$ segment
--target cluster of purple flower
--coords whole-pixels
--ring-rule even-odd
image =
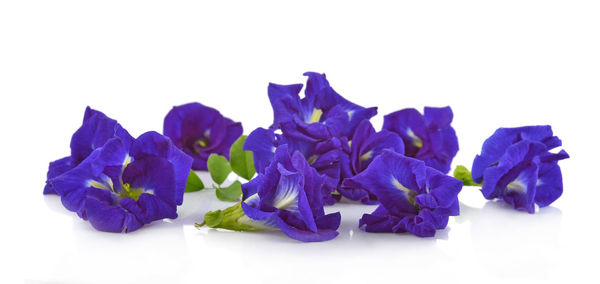
[[[364,214],[359,225],[369,232],[410,232],[420,236],[433,236],[436,229],[445,228],[449,216],[458,214],[457,195],[463,185],[459,180],[445,175],[449,170],[451,161],[458,150],[457,136],[451,126],[452,112],[450,108],[425,108],[424,116],[414,109],[405,109],[385,116],[384,128],[377,132],[368,120],[377,114],[377,107],[365,108],[343,98],[331,87],[324,74],[309,72],[303,99],[299,95],[303,84],[287,85],[269,84],[268,93],[274,112],[274,122],[269,129],[258,128],[248,136],[244,148],[253,152],[258,177],[244,186],[246,207],[266,207],[262,204],[256,206],[256,200],[263,201],[262,193],[251,189],[264,183],[284,182],[281,192],[274,189],[275,193],[284,196],[306,196],[310,202],[302,203],[295,201],[292,209],[270,205],[280,215],[278,224],[286,224],[296,230],[288,232],[280,226],[290,237],[305,240],[305,236],[311,235],[310,240],[324,240],[336,236],[328,232],[339,226],[339,218],[329,217],[326,226],[327,234],[321,234],[314,217],[300,214],[299,212],[322,211],[322,204],[333,204],[342,197],[368,204],[381,204],[372,214]],[[289,171],[280,158],[290,156],[296,161],[303,161],[301,168],[309,168],[312,176],[317,173],[323,182],[298,182],[290,183],[273,172]],[[306,178],[307,172],[299,171],[297,176]],[[248,210],[244,210],[250,218],[256,220]],[[267,223],[276,224],[269,219],[265,219]]]
[[[473,162],[472,173],[455,174],[459,179],[447,175],[458,149],[458,139],[451,125],[453,114],[450,107],[426,107],[422,114],[414,109],[403,109],[384,116],[383,128],[377,132],[369,120],[377,114],[377,107],[366,108],[346,100],[331,87],[324,74],[307,72],[308,79],[301,99],[302,84],[286,85],[269,84],[268,94],[274,113],[273,124],[267,128],[257,128],[246,138],[243,149],[252,152],[257,175],[242,186],[242,200],[211,221],[207,215],[204,223],[210,226],[238,230],[280,230],[291,238],[303,241],[323,241],[337,237],[341,213],[325,214],[324,207],[344,199],[378,205],[373,213],[363,214],[358,226],[368,232],[408,232],[421,237],[434,236],[436,230],[446,228],[450,216],[459,215],[458,195],[463,185],[481,183],[484,196],[489,199],[501,198],[518,209],[534,213],[535,204],[544,207],[555,201],[562,194],[562,180],[557,161],[569,157],[564,151],[555,154],[548,151],[562,144],[548,125],[497,130],[483,145],[482,152]],[[242,125],[223,116],[216,110],[196,103],[174,107],[165,118],[163,135],[150,131],[135,139],[118,123],[100,112],[87,108],[82,125],[71,139],[71,155],[50,163],[44,194],[59,194],[65,207],[91,223],[97,230],[115,232],[130,232],[155,220],[177,217],[176,208],[182,204],[184,191],[190,170],[207,170],[207,161],[211,153],[229,157],[229,148],[243,133]]]

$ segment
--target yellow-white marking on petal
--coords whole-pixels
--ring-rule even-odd
[[[260,230],[279,230],[279,229],[276,224],[270,224],[265,221],[260,221],[252,219],[245,215],[242,215],[237,221],[242,224],[244,224]]]
[[[314,108],[312,114],[310,122],[312,123],[317,122],[319,122],[321,117],[323,113],[321,109]]]
[[[87,185],[89,187],[93,187],[106,190],[111,190],[107,186],[97,181],[93,180],[88,180]]]
[[[392,177],[392,182],[395,187],[400,190],[404,192],[407,199],[410,203],[414,205],[414,198],[417,194],[417,192],[406,187],[399,182],[396,178]]]
[[[506,187],[508,191],[513,191],[521,193],[525,193],[527,190],[527,185],[520,180],[519,178],[518,178],[513,181],[509,183]]]
[[[349,120],[351,120],[353,116],[353,115],[355,112],[355,110],[349,110],[351,111],[347,111],[348,116]]]
[[[364,154],[359,157],[360,161],[365,161],[371,159],[372,155],[372,150]]]
[[[415,134],[409,127],[407,130],[407,135],[411,138],[412,142],[412,143],[415,147],[420,148],[423,146],[423,142],[422,142],[421,138],[416,135]]]
[[[283,209],[294,212],[298,210],[298,189],[294,187],[299,185],[292,182],[287,182],[282,184],[282,181],[280,180],[275,198],[273,202],[273,206],[279,209]]]

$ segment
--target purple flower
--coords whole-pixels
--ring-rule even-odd
[[[458,151],[458,140],[454,130],[450,125],[453,118],[453,114],[450,107],[437,108],[431,107],[425,107],[423,116],[416,109],[405,109],[389,114],[384,117],[383,129],[395,132],[401,136],[405,146],[405,156],[412,157],[424,161],[426,165],[434,168],[444,173],[449,173],[451,161]]]
[[[109,139],[117,137],[128,143],[133,142],[133,137],[115,120],[108,117],[100,111],[94,110],[88,106],[85,111],[82,125],[72,136],[70,145],[71,149],[71,155],[60,159],[50,163],[48,171],[46,184],[44,190],[44,194],[57,194],[48,181],[70,170],[78,165],[92,153],[96,149],[103,146]]]
[[[500,128],[484,142],[481,153],[474,160],[472,170],[473,179],[479,183],[483,182],[482,187],[482,193],[486,199],[500,198],[510,204],[516,209],[534,213],[536,204],[541,207],[548,206],[562,195],[563,188],[561,171],[557,161],[570,157],[563,149],[557,155],[548,151],[561,145],[560,139],[552,134],[551,126],[527,126],[516,128]]]
[[[243,147],[245,150],[253,152],[254,165],[258,173],[264,173],[269,165],[271,165],[275,157],[275,152],[280,146],[285,145],[290,154],[297,152],[301,154],[318,173],[323,175],[323,182],[322,193],[327,204],[333,204],[336,200],[332,194],[338,187],[341,177],[341,169],[343,163],[349,163],[349,158],[347,152],[349,152],[348,140],[344,137],[339,138],[335,137],[324,140],[307,141],[306,136],[292,137],[276,134],[270,129],[256,128],[247,138]]]
[[[421,237],[435,236],[436,229],[446,228],[449,217],[459,215],[459,205],[457,196],[462,187],[462,183],[456,179],[445,175],[436,169],[426,166],[424,162],[416,159],[410,158],[389,150],[386,150],[374,160],[366,170],[351,179],[361,185],[375,195],[381,204],[372,214],[364,214],[358,225],[368,232],[409,232]]]
[[[340,216],[339,212],[325,215],[323,208],[322,192],[323,178],[308,163],[298,151],[290,156],[287,145],[282,145],[276,150],[273,162],[266,168],[264,173],[260,173],[256,178],[243,185],[244,199],[242,203],[242,208],[246,216],[239,221],[254,227],[269,229],[279,229],[291,238],[305,242],[330,240],[338,235],[337,229],[340,224]]]
[[[176,207],[182,204],[187,177],[191,169],[192,159],[174,146],[169,138],[154,132],[147,132],[131,142],[117,137],[108,139],[101,147],[97,148],[77,166],[63,174],[48,181],[61,199],[65,208],[76,213],[98,230],[110,232],[131,232],[150,222],[166,218],[177,218]]]
[[[341,186],[338,188],[338,192],[343,196],[351,200],[360,201],[368,204],[375,203],[376,199],[375,195],[355,182],[351,178],[367,169],[371,162],[385,150],[391,150],[404,155],[404,144],[401,138],[396,133],[386,130],[376,131],[368,120],[363,120],[358,126],[353,136],[351,141],[349,162],[343,163],[342,172],[344,179]]]
[[[183,105],[174,107],[166,116],[164,122],[164,134],[170,138],[177,147],[193,158],[194,162],[192,168],[195,170],[207,170],[207,166],[206,162],[209,156],[214,153],[224,156],[228,158],[231,145],[242,135],[243,131],[241,123],[234,122],[230,119],[223,116],[216,110],[198,103],[190,103]]]

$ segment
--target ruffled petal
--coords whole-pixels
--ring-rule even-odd
[[[193,159],[180,150],[173,144],[169,138],[158,133],[151,131],[143,134],[134,142],[131,148],[131,154],[135,160],[151,157],[159,157],[169,162],[172,166],[175,182],[175,188],[171,190],[176,197],[175,204],[181,205],[183,201],[183,193],[185,190],[188,176],[192,167]]]
[[[50,180],[68,171],[73,168],[71,162],[71,158],[70,156],[51,162],[49,165],[46,184],[44,188],[43,194],[57,194],[53,188]]]
[[[430,208],[444,207],[448,207],[452,205],[462,188],[462,182],[455,178],[446,175],[432,168],[426,167],[427,181],[427,191],[435,198],[436,202],[436,206],[426,206]]]
[[[312,242],[325,241],[330,240],[334,238],[339,234],[336,230],[330,229],[326,229],[314,231],[308,230],[303,230],[296,227],[292,226],[285,222],[285,220],[278,216],[277,223],[282,232],[291,238],[301,241],[306,242]]]
[[[393,232],[393,228],[400,222],[401,218],[396,217],[391,215],[384,207],[380,205],[373,213],[369,214],[364,214],[359,221],[359,227],[367,232],[372,232],[376,233],[383,232]]]
[[[449,128],[453,118],[453,113],[450,107],[446,106],[447,107],[424,107],[424,116],[428,126],[433,127],[438,129]]]
[[[109,191],[91,188],[87,193],[86,198],[86,205],[85,209],[88,220],[93,227],[99,231],[120,233],[121,232],[131,232],[137,230],[144,224],[132,214],[120,207],[114,205],[114,202]]]
[[[275,135],[273,131],[269,129],[257,128],[248,135],[243,146],[244,150],[253,152],[253,157],[255,168],[258,173],[264,173],[265,168],[273,161],[275,151],[278,145]]]
[[[273,128],[279,128],[281,123],[284,122],[293,120],[293,114],[299,114],[301,110],[299,94],[303,86],[302,84],[286,85],[281,85],[270,83],[268,87],[268,96],[272,106],[274,114]]]
[[[424,145],[429,144],[424,140],[428,139],[427,130],[427,126],[425,118],[415,109],[405,109],[386,115],[384,119],[383,129],[398,133],[404,142],[405,150],[405,154],[410,157],[415,157]]]
[[[109,139],[117,137],[121,139],[128,150],[128,148],[131,142],[134,140],[129,133],[118,124],[117,121],[108,117],[101,112],[92,109],[87,107],[82,126],[73,134],[70,145],[71,147],[71,151],[72,165],[75,166],[80,163],[96,149],[103,146]]]

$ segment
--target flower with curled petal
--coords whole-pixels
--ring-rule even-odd
[[[448,176],[433,168],[425,165],[423,161],[407,157],[390,150],[386,150],[374,160],[366,170],[352,178],[351,180],[361,185],[375,195],[380,204],[374,212],[365,215],[360,219],[359,226],[367,232],[408,232],[421,237],[427,237],[434,236],[437,229],[442,229],[446,227],[450,216],[455,216],[459,214],[459,205],[457,196],[462,187],[461,181]]]
[[[103,113],[93,109],[88,106],[85,111],[82,125],[72,136],[70,145],[71,149],[71,155],[52,162],[50,163],[48,171],[46,183],[43,194],[57,194],[49,181],[50,180],[72,169],[78,165],[96,149],[103,146],[109,139],[117,137],[129,143],[134,139],[116,120],[110,118]]]
[[[170,138],[176,146],[194,159],[193,170],[207,170],[207,160],[210,155],[214,153],[224,156],[228,159],[230,146],[242,135],[243,129],[241,124],[223,116],[215,109],[203,105],[199,103],[190,103],[175,107],[165,116],[163,133]]]
[[[273,161],[275,157],[275,152],[278,147],[285,145],[290,154],[297,152],[301,154],[308,162],[318,172],[324,176],[322,192],[325,203],[332,204],[337,200],[332,194],[338,187],[341,177],[342,163],[349,163],[348,153],[349,151],[347,138],[343,137],[339,138],[335,137],[321,141],[313,141],[307,142],[304,137],[291,138],[285,135],[277,134],[271,129],[257,128],[248,136],[243,147],[244,150],[253,151],[253,158],[257,173],[264,173],[266,169]]]
[[[60,197],[65,208],[76,213],[82,218],[89,221],[95,229],[108,232],[132,232],[144,225],[160,219],[177,217],[176,206],[182,204],[187,177],[191,170],[192,158],[175,147],[169,138],[154,132],[147,132],[131,142],[117,137],[108,139],[103,146],[96,149],[77,166],[63,174],[51,179],[49,183]]]
[[[534,213],[536,204],[541,207],[548,206],[562,195],[563,189],[562,176],[558,161],[570,157],[563,149],[556,154],[548,151],[562,145],[561,140],[554,135],[550,126],[526,126],[515,128],[500,128],[484,142],[481,153],[473,160],[472,175],[474,181],[482,184],[482,193],[486,199],[502,199],[511,205],[516,209]]]
[[[267,230],[280,230],[288,236],[294,239],[306,242],[323,241],[332,239],[338,235],[337,229],[340,224],[340,213],[324,214],[322,195],[323,177],[313,169],[299,152],[295,152],[290,156],[287,145],[282,145],[276,149],[273,161],[265,170],[256,177],[242,186],[243,194],[243,201],[223,211],[217,211],[219,214],[210,213],[205,216],[204,224],[214,228],[221,228],[246,231]],[[213,220],[206,220],[212,215],[219,215]],[[239,209],[243,209],[243,213]]]
[[[384,117],[383,129],[395,132],[401,136],[404,142],[405,148],[405,156],[412,157],[424,161],[427,165],[445,173],[449,172],[452,160],[458,151],[458,140],[455,131],[450,125],[453,118],[453,114],[450,107],[437,108],[433,107],[425,107],[423,116],[418,110],[410,108],[402,110],[389,114]]]

